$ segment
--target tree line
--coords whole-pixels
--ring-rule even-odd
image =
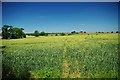
[[[38,37],[39,36],[48,36],[48,34],[54,34],[56,36],[60,35],[61,36],[70,35],[82,33],[87,33],[84,31],[85,32],[81,31],[79,32],[73,31],[69,33],[62,32],[60,33],[49,33],[43,32],[45,31],[40,32],[37,30],[35,30],[33,34],[27,34],[29,35]]]
[[[49,33],[43,32],[45,31],[40,32],[37,30],[35,30],[34,33],[28,34],[29,35],[38,37],[39,36],[47,36],[51,34],[53,34],[55,36],[64,36],[68,35],[81,34],[86,34],[88,32],[84,31],[79,31],[81,32],[74,31],[67,33],[63,32],[59,33]],[[95,32],[98,33],[120,33],[118,31],[114,32],[113,31],[109,32]]]
[[[35,36],[36,37],[43,36],[47,36],[51,34],[53,35],[54,34],[56,36],[60,35],[61,36],[72,35],[81,33],[81,34],[85,33],[83,34],[88,33],[86,31],[82,31],[78,32],[77,31],[73,31],[69,33],[61,32],[63,33],[51,33],[43,32],[45,31],[40,32],[37,30],[34,31],[34,33],[28,33],[30,34],[26,33],[26,34],[23,32],[25,30],[23,28],[19,28],[7,25],[4,25],[2,28],[2,39],[15,39],[22,38],[26,38],[26,35],[30,36]],[[113,31],[111,32],[95,32],[98,33],[114,33]],[[120,33],[117,31],[116,31],[115,33]]]
[[[105,32],[108,33],[119,33],[119,31],[114,32],[112,31],[110,32]],[[98,33],[106,33],[104,32],[95,32]]]

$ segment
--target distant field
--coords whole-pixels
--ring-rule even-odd
[[[80,35],[81,34],[66,36],[55,36],[29,37],[22,39],[20,39],[2,40],[2,45],[6,46],[7,47],[3,49],[3,59],[2,57],[3,63],[3,76],[7,77],[26,78],[26,77],[33,78],[114,78],[118,77],[118,69],[118,34],[116,33],[102,34],[102,33],[97,35],[95,34],[89,34],[91,35],[86,34]]]

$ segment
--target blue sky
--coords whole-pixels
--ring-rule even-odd
[[[2,24],[5,25],[11,25],[15,27],[21,27],[25,29],[25,32],[34,32],[34,30],[36,30],[48,32],[70,32],[74,30],[77,31],[81,31],[81,30],[89,32],[104,31],[117,31],[118,29],[118,3],[116,2],[77,2],[3,2],[2,7]]]

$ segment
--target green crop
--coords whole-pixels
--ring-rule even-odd
[[[3,69],[5,76],[7,75],[11,77],[20,78],[36,78],[34,79],[41,78],[114,78],[118,77],[118,50],[118,34],[114,33],[115,34],[100,34],[96,35],[94,34],[86,35],[88,34],[79,35],[81,34],[66,36],[52,36],[32,37],[28,37],[25,39],[16,39],[6,40],[2,40],[2,45],[6,46],[7,47],[3,49],[3,56],[2,60],[3,65]]]

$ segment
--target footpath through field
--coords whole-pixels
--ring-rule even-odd
[[[67,52],[67,46],[65,46],[69,43],[67,43],[67,39],[64,40],[63,51],[63,62],[62,67],[63,71],[62,69],[63,73],[62,71],[62,77],[65,78],[69,78],[67,77],[74,78],[80,78],[80,69],[78,68],[74,71],[71,73],[70,74],[71,71],[69,70],[71,70],[69,66],[69,61],[67,59],[67,54],[66,56]],[[77,58],[73,64],[75,67],[80,63],[78,61]]]

